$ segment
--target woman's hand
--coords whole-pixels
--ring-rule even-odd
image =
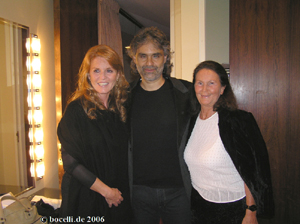
[[[118,189],[114,188],[110,188],[110,190],[108,190],[104,196],[106,201],[111,209],[112,206],[113,205],[117,207],[123,200],[122,194]]]
[[[117,207],[123,200],[122,193],[116,188],[111,188],[105,184],[98,178],[97,177],[95,181],[93,184],[90,188],[92,190],[99,193],[100,194],[104,197],[110,208],[111,208],[113,204],[115,206]]]
[[[242,224],[258,224],[257,218],[256,215],[256,211],[253,212],[247,209],[246,208],[246,213],[244,219],[243,218]]]

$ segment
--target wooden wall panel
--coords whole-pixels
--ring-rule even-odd
[[[260,220],[260,223],[274,223],[279,224],[286,223],[300,223],[300,218],[298,214],[300,210],[300,138],[300,88],[300,18],[300,0],[249,0],[245,1],[230,0],[230,72],[231,82],[237,97],[240,108],[253,112],[260,127],[268,148],[270,159],[276,210],[275,218],[268,220]]]
[[[70,96],[75,91],[77,80],[77,76],[80,66],[85,55],[89,48],[98,44],[98,27],[97,0],[90,0],[86,1],[78,0],[60,0],[60,30],[61,52],[61,60],[62,102],[62,112],[65,109],[66,103]]]

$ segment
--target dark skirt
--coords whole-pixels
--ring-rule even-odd
[[[246,197],[238,201],[227,203],[216,203],[210,202],[202,198],[200,194],[193,188],[192,191],[191,201],[192,217],[192,224],[241,224],[243,219],[245,215],[246,203]]]

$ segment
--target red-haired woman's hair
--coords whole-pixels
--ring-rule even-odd
[[[129,85],[125,78],[124,73],[123,64],[119,56],[113,49],[106,45],[96,45],[88,50],[84,58],[78,73],[78,79],[77,88],[69,101],[70,102],[80,98],[84,109],[87,114],[91,119],[95,119],[96,115],[95,110],[98,108],[102,110],[108,110],[116,112],[120,115],[121,120],[125,122],[126,118],[126,110],[124,104],[127,99],[128,95],[128,89]],[[111,91],[109,95],[108,104],[108,108],[105,107],[99,98],[97,91],[93,87],[88,77],[90,69],[91,61],[97,57],[101,57],[107,60],[110,65],[116,70],[119,75],[115,85]]]

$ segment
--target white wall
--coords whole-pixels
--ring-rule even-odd
[[[206,41],[205,45],[206,51],[205,56],[205,60],[212,60],[216,61],[220,63],[229,64],[229,0],[205,0],[205,13],[206,11],[205,20],[205,39]]]
[[[171,50],[174,51],[173,57],[172,61],[174,65],[172,72],[172,76],[190,81],[192,78],[192,72],[195,67],[199,61],[200,55],[199,47],[200,31],[199,29],[200,25],[199,10],[199,6],[202,0],[171,0],[170,3],[170,34]]]
[[[171,32],[171,49],[175,52],[173,60],[174,66],[172,76],[191,81],[194,68],[202,61],[207,60],[214,60],[220,63],[229,63],[229,0],[170,0]]]
[[[30,192],[32,193],[44,187],[53,188],[59,188],[58,173],[57,145],[56,130],[56,117],[55,94],[55,83],[54,60],[54,29],[53,6],[53,0],[0,0],[0,17],[29,27],[30,33],[37,34],[41,41],[41,65],[42,87],[42,100],[43,118],[44,138],[43,140],[45,152],[45,175],[43,179],[38,181],[35,189]]]

